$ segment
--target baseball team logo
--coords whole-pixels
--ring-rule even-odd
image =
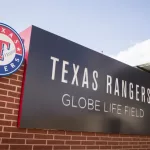
[[[25,50],[22,39],[21,38],[19,35],[14,29],[7,25],[2,23],[0,23],[0,76],[4,76],[9,75],[13,73],[19,69],[22,64],[23,60],[24,60]]]

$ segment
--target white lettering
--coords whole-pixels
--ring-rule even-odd
[[[132,99],[133,99],[134,95],[133,97],[133,83],[130,83],[129,86],[129,98]]]
[[[20,41],[17,40],[15,40],[14,43],[16,44]]]
[[[127,82],[123,80],[122,81],[122,97],[125,97],[126,99],[127,95]]]
[[[13,68],[15,68],[15,67],[14,63],[12,63],[9,65]]]
[[[64,106],[69,106],[70,104],[70,100],[68,99],[67,98],[64,102],[64,99],[66,96],[70,98],[70,95],[66,94],[64,94],[62,98],[62,102]],[[66,104],[66,102],[67,102],[67,103]]]
[[[79,107],[82,109],[84,109],[86,106],[86,99],[82,97],[81,97],[78,102]],[[84,106],[81,106],[81,100],[85,101],[84,102]]]
[[[118,78],[116,78],[115,85],[114,95],[116,95],[116,93],[119,97],[119,87]]]
[[[94,108],[94,101],[92,99],[88,99],[88,108],[89,110],[93,110]]]
[[[6,72],[8,71],[7,66],[4,66],[5,73]]]
[[[16,60],[14,61],[19,62],[19,59],[17,58],[14,59]]]
[[[52,71],[52,75],[51,79],[54,80],[55,80],[55,76],[56,66],[56,62],[60,61],[59,60],[59,59],[51,56],[50,60],[51,58],[53,61]]]
[[[127,106],[125,106],[125,116],[128,112],[130,115],[129,107]]]
[[[141,108],[140,110],[140,116],[141,118],[144,117],[144,112]]]
[[[85,67],[84,72],[82,84],[82,86],[83,88],[86,84],[86,88],[90,88],[89,87],[88,83],[89,85],[88,80],[88,69],[86,68]]]
[[[19,53],[21,49],[18,47],[17,50]]]
[[[1,32],[4,33],[5,33],[5,30],[7,29],[3,28],[2,28]]]
[[[112,77],[108,75],[107,76],[107,90],[106,88],[107,93],[111,94],[112,92]]]
[[[77,74],[79,69],[79,65],[78,64],[76,68],[75,64],[73,64],[74,76],[71,84],[74,84],[75,81],[77,87],[78,85],[78,81]]]
[[[148,95],[147,99],[147,103],[150,104],[150,89],[148,87],[147,91],[147,95]]]
[[[62,77],[61,82],[65,83],[69,83],[67,82],[69,81],[65,80],[65,74],[69,73],[68,72],[68,70],[66,70],[66,65],[69,65],[69,62],[65,61],[63,61],[62,72]]]
[[[74,105],[74,96],[72,96],[72,107],[76,107],[75,108],[78,106]]]
[[[142,98],[142,102],[145,102],[145,89],[142,85],[141,89],[141,93],[143,94],[141,94]]]
[[[117,107],[117,114],[121,114],[121,107],[123,106],[118,104]]]
[[[100,111],[100,104],[97,103],[100,103],[100,101],[99,100],[95,100],[95,111]],[[97,107],[99,107],[97,108]],[[99,109],[98,109],[99,108]]]
[[[8,35],[12,38],[13,34],[12,32],[11,34]]]
[[[136,100],[139,101],[139,96],[138,98],[139,92],[138,90],[140,89],[138,89],[139,87],[139,85],[136,85]]]
[[[96,91],[98,88],[98,84],[96,78],[98,78],[98,72],[97,71],[93,71],[93,76],[94,82],[92,84],[93,91],[94,89]]]
[[[116,111],[116,104],[112,103],[112,112],[113,114],[115,109]],[[114,106],[115,106],[115,107],[114,108]]]
[[[131,116],[135,116],[135,108],[133,106],[131,109]]]

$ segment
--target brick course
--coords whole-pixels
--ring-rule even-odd
[[[21,86],[23,77],[24,64],[17,72],[12,75],[5,77],[0,78],[0,150],[86,150],[84,149],[93,150],[100,149],[107,150],[111,149],[112,150],[150,150],[150,136],[142,136],[128,135],[112,134],[96,133],[80,132],[62,131],[52,130],[30,129],[21,129],[17,128],[18,111],[19,107]]]

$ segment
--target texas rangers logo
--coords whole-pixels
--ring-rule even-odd
[[[4,76],[9,75],[13,73],[19,69],[22,64],[23,60],[24,60],[25,50],[22,39],[21,38],[19,35],[14,29],[7,25],[2,23],[0,23],[0,76]]]

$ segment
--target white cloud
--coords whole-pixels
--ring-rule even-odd
[[[133,66],[141,65],[142,64],[149,63],[150,61],[150,39],[146,40],[142,42],[138,43],[133,46],[128,48],[127,50],[121,51],[115,56],[109,56],[111,57],[127,64]]]

